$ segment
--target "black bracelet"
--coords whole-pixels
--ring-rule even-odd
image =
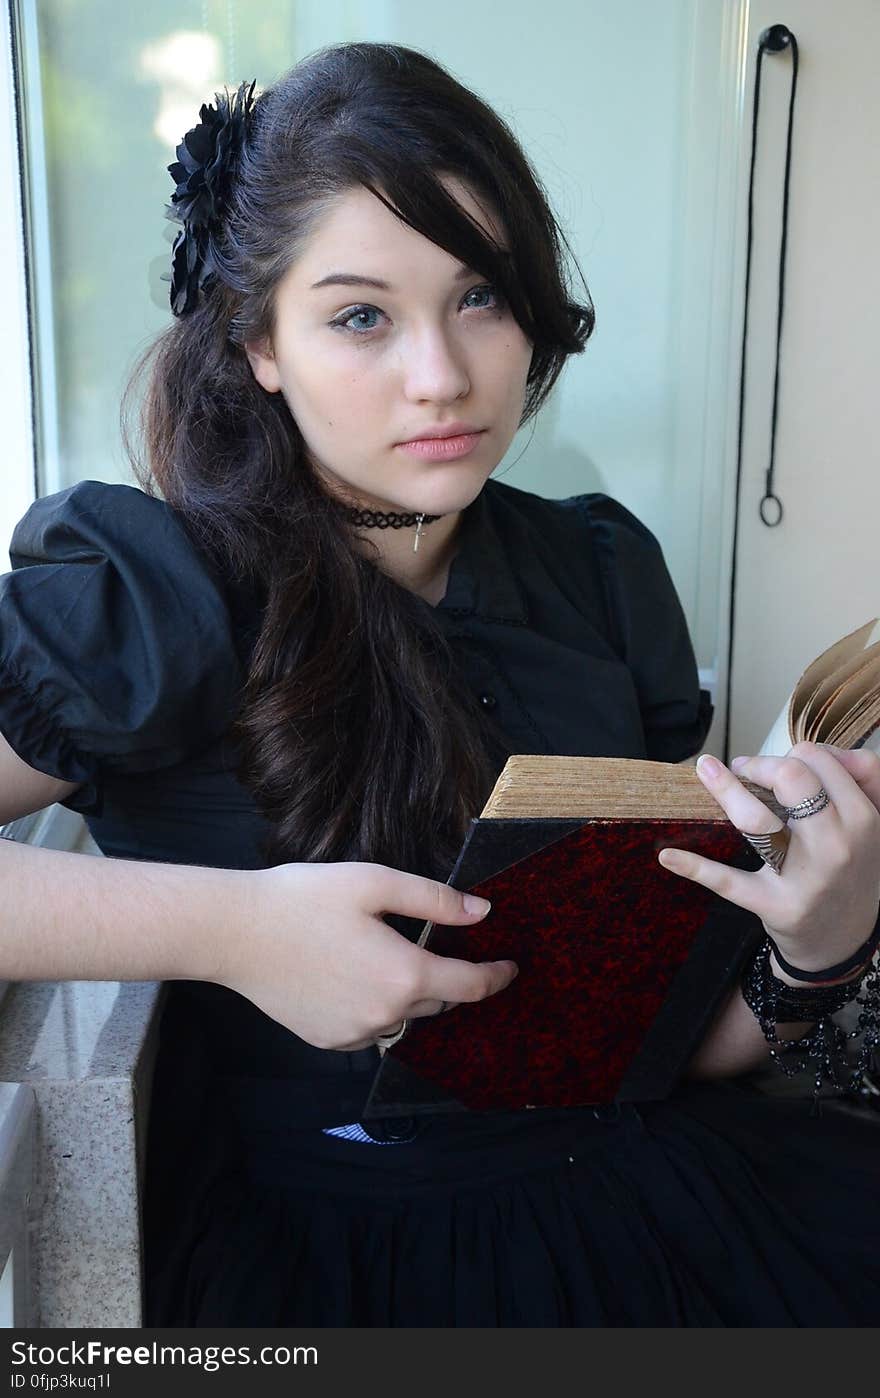
[[[780,970],[792,978],[807,983],[833,981],[867,965],[880,944],[880,918],[879,916],[871,935],[847,960],[825,969],[812,972],[798,969],[785,960],[772,938],[768,938]]]
[[[811,988],[791,987],[774,976],[769,958],[774,944],[767,936],[748,966],[742,980],[742,991],[748,1005],[760,1020],[766,1016],[773,1024],[805,1022],[832,1015],[858,997],[863,977],[835,985]]]
[[[876,1086],[871,1076],[880,1035],[880,969],[867,965],[862,976],[842,985],[804,989],[788,986],[774,977],[770,964],[771,940],[766,936],[751,959],[742,978],[741,989],[744,1000],[754,1014],[769,1045],[771,1058],[787,1078],[809,1069],[814,1076],[813,1095],[817,1102],[824,1081],[837,1091],[876,1107]],[[775,1031],[778,1023],[816,1021],[813,1030],[799,1039],[781,1040]],[[860,1008],[855,1029],[847,1031],[835,1023],[831,1016],[853,1000]],[[862,1042],[854,1064],[847,1054],[847,1042],[860,1037]]]

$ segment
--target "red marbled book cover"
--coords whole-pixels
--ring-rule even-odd
[[[663,1097],[672,1089],[724,1001],[761,933],[760,921],[705,888],[665,871],[655,856],[663,846],[684,847],[744,868],[761,867],[740,834],[727,820],[632,818],[607,819],[474,819],[449,884],[491,899],[493,909],[479,925],[467,927],[434,926],[425,943],[432,951],[474,961],[513,958],[520,972],[509,988],[477,1004],[462,1005],[439,1016],[412,1020],[404,1037],[385,1053],[364,1112],[364,1118],[438,1111],[572,1106]]]

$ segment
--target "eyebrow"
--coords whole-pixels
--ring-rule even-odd
[[[391,285],[383,280],[359,274],[340,272],[336,272],[328,275],[312,285],[312,289],[319,289],[330,285],[349,286],[367,286],[385,291],[393,291]],[[456,274],[454,281],[463,281],[476,274],[472,268],[462,267]]]

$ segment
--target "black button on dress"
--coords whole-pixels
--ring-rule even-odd
[[[379,1052],[330,1053],[305,1044],[234,993],[211,984],[169,983],[153,1091],[145,1208],[146,1323],[150,1325],[509,1326],[874,1325],[880,1310],[880,1119],[830,1107],[812,1117],[809,1100],[764,1095],[749,1080],[682,1084],[669,1101],[624,1108],[612,1122],[588,1109],[431,1118],[411,1139],[367,1143],[325,1135],[320,1128],[358,1121]],[[129,486],[87,481],[36,502],[15,528],[10,571],[0,579],[0,730],[19,756],[42,772],[83,785],[64,805],[83,813],[93,838],[108,857],[259,869],[266,823],[239,782],[229,733],[259,622],[259,600],[217,575],[168,505]],[[445,597],[432,614],[453,648],[461,675],[494,723],[500,753],[593,754],[679,761],[700,750],[712,715],[707,693],[701,692],[684,616],[655,537],[620,503],[595,492],[555,502],[491,479],[465,513]]]

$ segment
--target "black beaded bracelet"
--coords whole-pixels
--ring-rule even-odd
[[[805,988],[788,986],[774,976],[769,960],[771,946],[766,946],[767,965],[759,961],[744,978],[744,984],[759,990],[756,973],[760,980],[760,994],[768,1001],[772,996],[773,1019],[776,1024],[795,1023],[817,1020],[835,1014],[858,997],[861,986],[861,978],[827,987]]]
[[[812,972],[793,967],[782,955],[772,938],[768,938],[779,967],[784,973],[794,979],[807,983],[824,983],[836,980],[867,965],[880,944],[880,918],[879,916],[871,935],[847,960],[825,969]]]
[[[876,1085],[872,1078],[876,1048],[880,1040],[880,968],[866,964],[862,975],[842,985],[802,989],[785,985],[774,976],[769,962],[773,944],[766,936],[747,966],[741,984],[743,998],[755,1016],[770,1047],[770,1057],[787,1078],[809,1069],[813,1072],[813,1095],[816,1100],[825,1081],[836,1091],[877,1106]],[[815,1021],[813,1030],[799,1039],[781,1040],[775,1031],[778,1024]],[[846,1031],[834,1022],[832,1015],[854,1000],[859,1007],[856,1028]],[[852,1063],[846,1053],[848,1041],[861,1037],[862,1041],[857,1058]]]

